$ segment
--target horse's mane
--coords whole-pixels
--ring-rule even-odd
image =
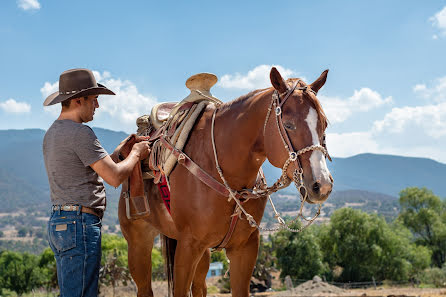
[[[230,108],[233,105],[238,103],[239,102],[249,98],[267,90],[271,88],[266,88],[264,89],[260,89],[254,90],[250,92],[235,99],[225,103],[220,106],[220,109]]]
[[[328,120],[326,115],[322,107],[320,102],[317,97],[310,92],[304,92],[302,98],[306,98],[315,109],[318,115],[319,126],[321,129],[320,133],[324,132],[328,124]],[[245,100],[260,93],[262,93],[271,89],[271,88],[267,88],[254,90],[231,101],[225,103],[220,106],[220,109],[225,109],[229,108],[233,105]],[[293,78],[286,81],[291,84],[290,85],[300,78]],[[308,86],[301,79],[298,86],[301,87]]]

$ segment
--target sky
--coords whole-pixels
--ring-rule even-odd
[[[284,77],[301,77],[308,83],[313,82],[325,69],[329,69],[328,79],[318,96],[330,122],[327,132],[327,144],[332,157],[347,157],[366,152],[371,153],[424,157],[446,164],[446,1],[409,1],[405,0],[377,1],[176,1],[30,0],[1,0],[0,5],[0,130],[34,128],[47,129],[60,113],[60,106],[42,107],[45,97],[58,89],[59,74],[72,67],[93,69],[97,80],[116,92],[118,96],[101,96],[95,118],[89,125],[130,133],[136,132],[135,120],[138,116],[149,113],[155,103],[167,101],[179,101],[189,94],[184,81],[193,74],[207,72],[217,74],[219,81],[210,92],[223,101],[229,101],[256,89],[270,87],[269,70],[275,65]]]

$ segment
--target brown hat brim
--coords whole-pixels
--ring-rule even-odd
[[[61,102],[67,100],[75,98],[83,97],[93,95],[115,95],[115,93],[103,85],[98,83],[98,87],[93,87],[86,89],[70,94],[61,94],[58,92],[56,92],[48,96],[45,100],[43,104],[45,106],[53,105]]]

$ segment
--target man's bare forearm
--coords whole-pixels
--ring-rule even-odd
[[[140,156],[138,152],[132,151],[131,152],[126,159],[116,164],[117,166],[117,175],[119,179],[119,184],[121,184],[125,179],[129,177],[133,169],[140,159]]]

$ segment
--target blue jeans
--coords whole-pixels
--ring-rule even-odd
[[[57,267],[57,274],[61,297],[94,297],[98,296],[98,283],[101,258],[101,219],[94,215],[77,211],[53,211],[48,223],[48,232],[49,244],[55,255]]]

